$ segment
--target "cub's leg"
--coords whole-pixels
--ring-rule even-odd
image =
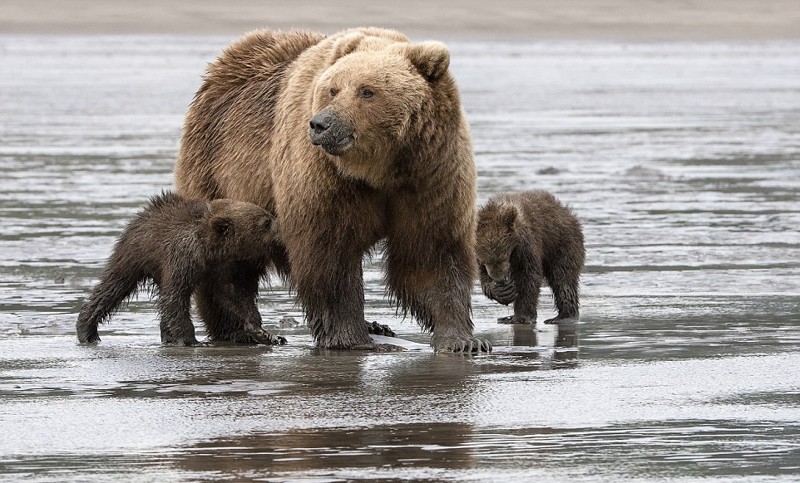
[[[258,285],[260,278],[260,271],[245,262],[218,265],[210,273],[198,286],[195,292],[195,297],[199,313],[205,325],[209,338],[213,341],[249,344],[283,345],[287,340],[280,336],[274,336],[263,329],[261,316],[257,306]]]
[[[134,269],[126,269],[122,266],[120,271],[106,270],[101,277],[101,281],[93,290],[87,303],[82,306],[76,325],[76,330],[78,338],[81,343],[95,343],[99,341],[98,324],[105,322],[116,311],[123,301],[136,291],[143,275]]]
[[[516,324],[535,324],[537,317],[537,309],[540,291],[541,281],[541,276],[533,270],[512,270],[512,279],[517,290],[517,296],[514,302],[514,314],[509,323]]]
[[[563,319],[579,319],[579,274],[571,274],[556,270],[548,280],[553,293],[555,306],[558,312],[557,316],[545,321],[546,324],[554,324]]]
[[[157,306],[160,316],[162,343],[187,346],[198,345],[193,324],[191,320],[191,300],[193,283],[191,271],[177,270],[162,279],[159,288],[159,293]]]

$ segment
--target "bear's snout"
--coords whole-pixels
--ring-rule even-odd
[[[354,144],[354,131],[351,125],[342,119],[333,111],[325,109],[313,116],[309,122],[309,136],[312,144],[317,145],[330,154],[338,156],[342,155]]]
[[[504,283],[509,281],[510,269],[510,265],[508,262],[504,262],[496,265],[491,264],[487,264],[486,267],[487,273],[492,280],[498,282],[502,282]]]
[[[328,111],[321,111],[310,120],[310,127],[312,136],[318,136],[326,132],[330,128],[333,123],[335,119],[335,115]]]

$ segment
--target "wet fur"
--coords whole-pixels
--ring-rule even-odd
[[[289,276],[305,311],[306,320],[319,347],[352,348],[371,346],[363,315],[364,296],[362,258],[379,240],[385,240],[388,290],[402,310],[414,316],[425,329],[433,331],[432,345],[439,350],[488,350],[488,342],[474,338],[470,309],[470,285],[476,271],[474,251],[476,179],[470,136],[455,83],[448,70],[449,54],[442,44],[431,42],[412,44],[399,32],[372,28],[348,30],[327,38],[315,33],[258,31],[248,34],[227,48],[211,66],[187,114],[176,172],[176,187],[181,194],[208,199],[224,197],[256,203],[279,216],[286,256],[275,261],[280,272]],[[340,156],[332,156],[309,141],[309,120],[322,109],[330,109],[357,134],[353,149]],[[358,89],[367,82],[377,93],[368,101],[358,95]]]
[[[481,285],[484,292],[488,297],[505,304],[514,302],[514,314],[511,323],[536,323],[540,287],[545,281],[551,287],[558,315],[544,323],[554,323],[561,319],[579,318],[579,278],[585,262],[584,239],[580,222],[576,216],[549,193],[542,191],[529,191],[519,193],[495,195],[478,211],[477,252]],[[514,293],[509,295],[508,285]]]
[[[81,309],[76,326],[79,342],[92,343],[99,341],[98,326],[114,314],[121,304],[149,282],[157,299],[162,343],[193,346],[198,343],[190,316],[191,298],[194,291],[203,295],[212,293],[214,297],[204,297],[198,308],[210,340],[252,343],[273,343],[286,342],[263,331],[256,301],[259,279],[265,275],[270,263],[275,237],[274,217],[255,205],[227,200],[208,201],[186,199],[174,193],[164,193],[152,198],[147,206],[128,224],[119,238],[95,288]]]

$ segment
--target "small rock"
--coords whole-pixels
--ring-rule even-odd
[[[544,168],[537,171],[536,174],[541,175],[553,175],[560,174],[561,172],[562,171],[554,167],[546,167],[548,168]]]
[[[293,317],[287,316],[281,318],[279,322],[279,327],[282,329],[290,329],[299,327],[302,324],[298,320]]]

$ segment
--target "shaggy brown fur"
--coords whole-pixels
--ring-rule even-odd
[[[530,191],[514,194],[503,194],[492,197],[478,212],[477,253],[482,288],[486,296],[503,304],[514,303],[514,317],[499,319],[503,323],[531,324],[536,322],[538,299],[541,285],[545,280],[551,288],[558,313],[557,317],[544,321],[550,324],[562,319],[579,318],[579,278],[585,259],[584,239],[580,222],[574,214],[549,193],[542,191]]]
[[[284,275],[289,273],[317,344],[327,348],[353,348],[371,346],[363,316],[362,258],[379,240],[385,239],[388,290],[403,310],[411,313],[425,329],[433,331],[432,345],[439,351],[490,350],[489,342],[475,338],[470,313],[470,284],[476,269],[474,257],[476,176],[469,131],[454,80],[449,72],[449,53],[443,44],[434,42],[411,44],[403,34],[388,30],[365,28],[345,31],[327,38],[314,33],[254,31],[227,48],[211,66],[187,114],[176,172],[176,188],[184,195],[209,199],[225,197],[252,202],[278,214],[286,256],[275,262]]]
[[[79,341],[91,343],[99,341],[98,326],[114,313],[122,302],[134,293],[145,281],[152,281],[157,294],[162,343],[194,346],[197,342],[190,314],[191,296],[195,289],[200,297],[199,311],[211,340],[247,343],[284,344],[286,339],[273,336],[263,330],[256,300],[259,278],[265,274],[270,261],[270,247],[275,245],[277,226],[273,224],[274,216],[254,204],[221,199],[212,201],[186,199],[174,193],[166,193],[152,198],[150,202],[123,231],[89,300],[81,309],[76,328]]]

